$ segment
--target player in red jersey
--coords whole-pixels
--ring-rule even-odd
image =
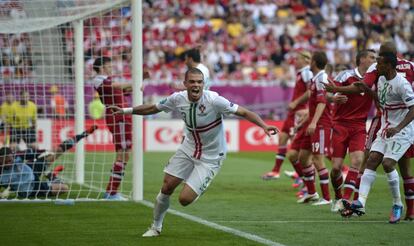
[[[289,112],[287,117],[283,125],[282,130],[279,134],[279,141],[278,152],[275,159],[275,163],[272,171],[265,173],[262,177],[262,179],[267,180],[276,179],[280,177],[280,169],[285,158],[286,155],[291,162],[295,169],[300,168],[300,164],[296,164],[298,157],[298,149],[291,148],[288,152],[287,149],[287,143],[295,134],[295,118],[301,117],[307,110],[307,101],[309,96],[306,92],[310,81],[313,76],[309,66],[311,57],[310,53],[306,51],[301,51],[296,54],[295,66],[298,71],[296,77],[296,82],[293,94],[292,99],[288,106]]]
[[[333,128],[331,144],[332,144],[332,169],[330,175],[331,180],[335,193],[335,199],[332,205],[331,211],[336,212],[342,209],[342,203],[341,199],[349,200],[355,188],[356,181],[358,176],[359,169],[364,159],[364,155],[366,136],[366,122],[372,103],[372,98],[365,93],[359,94],[349,94],[346,104],[335,104],[333,112]],[[356,57],[356,63],[357,67],[351,70],[346,70],[341,72],[335,77],[334,82],[339,86],[348,86],[363,79],[363,77],[367,70],[375,61],[376,55],[374,50],[363,50],[358,53]],[[346,176],[345,183],[341,172],[345,156],[349,150],[351,166]],[[342,197],[342,184],[344,187],[344,193]]]
[[[404,188],[406,207],[407,207],[405,219],[408,220],[414,220],[414,178],[411,174],[409,157],[410,158],[414,157],[414,149],[413,146],[407,151],[405,156],[398,161],[401,175],[404,182]],[[331,84],[326,87],[328,91],[334,92],[351,93],[359,93],[363,92],[372,93],[371,88],[375,88],[379,77],[375,62],[368,70],[364,77],[363,82],[365,83],[359,83],[344,87],[338,87],[332,84]],[[402,75],[412,84],[414,83],[414,64],[411,62],[404,59],[398,59],[396,68],[397,72]],[[375,139],[376,133],[379,129],[380,125],[379,120],[382,112],[378,111],[377,115],[372,121],[370,129],[368,133],[366,144],[366,150],[370,149],[372,143]],[[380,53],[390,52],[397,55],[396,45],[392,42],[384,42],[380,48]],[[360,169],[356,186],[356,196],[359,186],[361,174],[364,172],[365,168],[367,155],[365,155],[365,160]],[[359,197],[354,196],[354,201]]]
[[[304,182],[307,188],[308,193],[298,200],[298,203],[305,203],[311,201],[318,201],[313,205],[323,205],[330,204],[329,183],[329,173],[325,166],[324,157],[329,153],[331,129],[331,116],[329,104],[327,101],[327,96],[324,87],[328,82],[328,76],[324,70],[327,63],[327,58],[324,52],[317,51],[312,55],[311,64],[311,69],[314,75],[311,81],[310,87],[309,108],[309,118],[306,126],[305,124],[307,137],[302,141],[299,153],[299,157],[303,170]],[[319,174],[321,188],[324,197],[319,200],[319,196],[315,189],[314,174],[315,172],[309,157],[312,157],[313,162]]]
[[[105,115],[105,121],[108,128],[111,132],[113,136],[113,141],[116,151],[116,159],[113,165],[109,182],[106,189],[104,196],[105,199],[116,200],[125,200],[118,192],[118,188],[124,175],[124,170],[126,165],[129,160],[129,155],[132,145],[132,119],[131,115],[113,115],[109,109],[106,109]],[[124,94],[125,92],[129,92],[133,89],[130,84],[112,82],[111,73],[112,75],[111,60],[109,57],[99,57],[94,61],[93,68],[97,74],[94,80],[94,86],[99,95],[102,102],[105,106],[110,106],[114,105],[120,107],[128,107]]]

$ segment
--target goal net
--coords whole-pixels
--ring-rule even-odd
[[[0,94],[1,111],[0,156],[0,199],[6,200],[49,199],[102,199],[106,191],[115,159],[115,152],[111,133],[106,126],[104,118],[105,110],[94,88],[92,81],[95,75],[92,64],[97,57],[106,56],[111,58],[113,79],[121,83],[129,83],[131,79],[131,34],[132,26],[130,1],[116,0],[2,0],[0,4]],[[84,83],[79,94],[76,90],[76,71],[81,68],[75,66],[75,24],[82,34],[83,74]],[[123,197],[131,197],[132,187],[132,160],[130,160],[118,190]],[[94,125],[99,126],[96,130],[82,135],[82,131],[90,129]],[[84,95],[80,100],[75,96]],[[131,105],[133,99],[127,99]],[[76,124],[83,126],[79,129]]]

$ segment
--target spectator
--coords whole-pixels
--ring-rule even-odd
[[[28,147],[36,148],[36,133],[37,111],[37,105],[33,102],[29,100],[29,93],[23,89],[20,93],[20,100],[13,103],[12,107],[14,118],[11,131],[11,137],[10,142],[12,149],[16,148],[20,141],[23,140]]]
[[[63,95],[59,93],[59,90],[57,86],[55,85],[54,85],[50,87],[51,96],[51,100],[52,116],[54,118],[61,119],[65,119],[67,114],[68,103]]]
[[[4,131],[5,139],[5,140],[6,145],[9,141],[8,136],[13,123],[14,115],[12,106],[15,100],[13,95],[11,92],[7,92],[5,96],[6,100],[2,103],[0,107],[2,123]]]

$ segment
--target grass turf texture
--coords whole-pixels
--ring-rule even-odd
[[[178,192],[171,198],[171,208],[232,228],[260,236],[269,240],[287,245],[349,245],[353,244],[374,245],[410,245],[412,241],[412,233],[414,223],[402,223],[390,226],[387,221],[391,206],[391,199],[385,177],[380,174],[375,183],[367,204],[367,215],[359,218],[343,219],[338,215],[330,212],[330,206],[315,207],[296,203],[295,189],[291,188],[291,180],[283,176],[278,180],[264,181],[259,178],[265,171],[269,171],[273,164],[274,153],[239,153],[229,155],[220,172],[201,199],[189,207],[183,208],[178,204],[177,197]],[[158,238],[140,238],[151,222],[152,209],[132,202],[78,202],[73,206],[59,206],[52,203],[36,204],[0,203],[0,231],[1,245],[42,245],[49,243],[60,245],[218,245],[258,245],[258,243],[213,229],[187,220],[171,214],[167,214],[162,235]],[[144,176],[145,180],[144,199],[150,201],[154,200],[162,182],[162,168],[172,153],[145,153]],[[113,156],[94,155],[88,152],[86,170],[91,171],[92,166],[87,163],[107,163],[94,170],[103,169],[105,174],[87,172],[85,176],[87,181],[93,175],[98,182],[89,184],[101,187],[100,180],[107,180]],[[131,167],[129,165],[123,190],[130,190]],[[283,169],[292,169],[287,162],[283,164]],[[67,165],[65,177],[70,173],[70,165]],[[69,162],[72,157],[70,154],[64,157]],[[95,191],[91,196],[102,195]],[[86,193],[87,188],[83,188],[82,195]]]

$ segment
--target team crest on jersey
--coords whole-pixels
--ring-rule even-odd
[[[204,104],[200,104],[199,109],[200,111],[200,115],[203,115],[206,108]]]

